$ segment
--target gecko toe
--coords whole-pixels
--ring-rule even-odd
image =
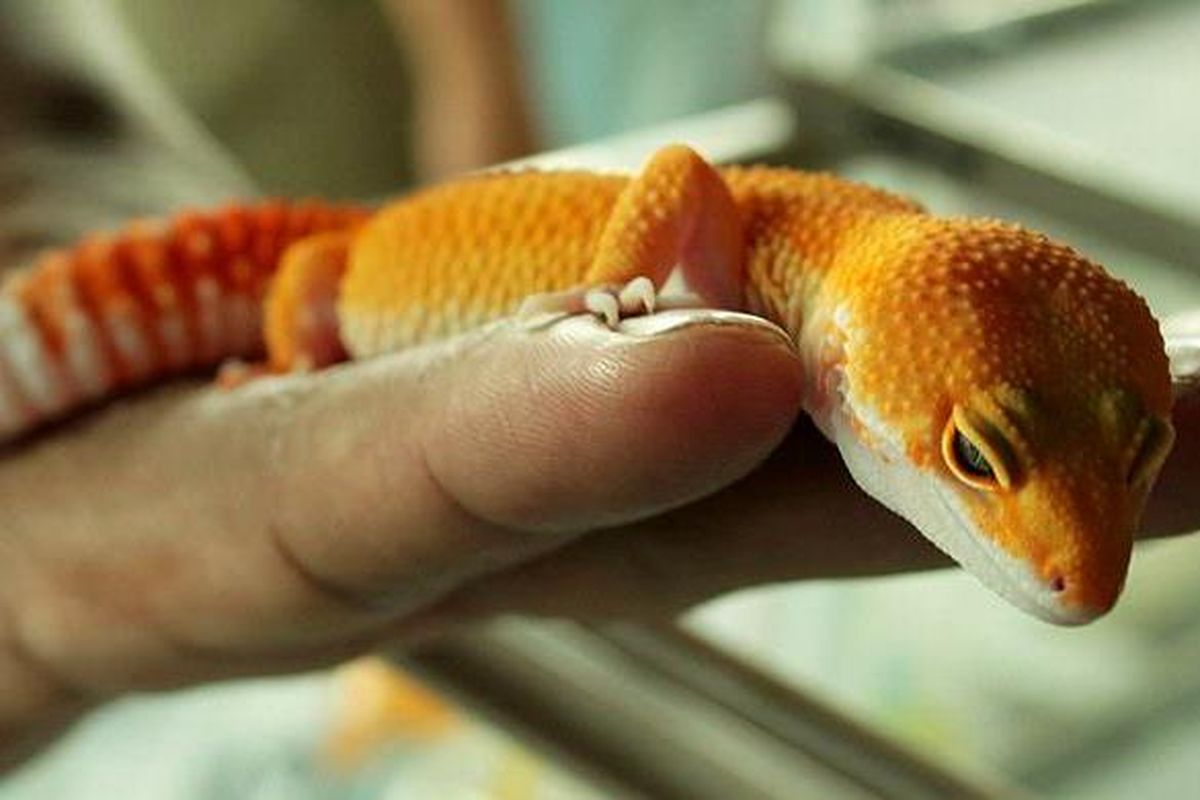
[[[640,276],[629,281],[618,293],[618,302],[623,315],[654,314],[657,302],[657,291],[653,282],[648,277]]]
[[[607,326],[612,329],[616,328],[621,317],[621,308],[617,297],[607,290],[601,289],[595,289],[587,292],[584,298],[584,305],[587,311],[603,319]]]

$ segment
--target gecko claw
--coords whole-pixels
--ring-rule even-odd
[[[609,291],[602,289],[595,289],[587,292],[584,298],[584,306],[587,311],[602,319],[610,329],[615,329],[621,317],[621,309],[619,299]]]
[[[586,310],[603,319],[608,327],[615,330],[620,320],[629,317],[653,314],[657,306],[658,297],[656,288],[652,280],[644,276],[639,276],[632,279],[619,289],[610,286],[598,287],[587,290],[584,296],[584,306]]]
[[[628,282],[618,293],[618,303],[622,311],[629,310],[636,314],[654,314],[657,298],[657,292],[653,282],[645,276],[639,276]]]

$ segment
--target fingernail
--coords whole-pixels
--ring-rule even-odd
[[[794,350],[794,344],[788,333],[777,325],[761,317],[745,313],[718,309],[679,309],[662,311],[650,315],[623,320],[617,329],[623,334],[640,337],[657,337],[698,327],[732,327],[768,334]]]

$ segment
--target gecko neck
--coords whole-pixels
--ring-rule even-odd
[[[868,240],[871,226],[883,216],[872,210],[844,216],[835,229],[821,229],[812,216],[804,212],[779,214],[768,224],[760,224],[748,244],[746,252],[746,309],[767,318],[784,328],[798,345],[803,345],[802,339],[818,319],[823,323],[831,322],[835,309],[829,308],[830,296],[824,289],[833,273],[855,268],[856,242]]]
[[[805,322],[820,307],[821,287],[832,270],[847,266],[846,254],[855,250],[854,240],[865,240],[864,230],[880,218],[897,214],[922,214],[921,206],[905,198],[828,174],[764,167],[743,168],[733,167],[721,171],[741,214],[745,240],[746,308],[783,326],[799,345]]]
[[[848,357],[847,338],[853,315],[841,292],[827,290],[871,262],[871,249],[879,238],[879,226],[893,223],[899,215],[915,214],[910,210],[823,207],[815,201],[783,207],[752,210],[747,217],[746,282],[746,309],[769,319],[787,330],[804,365],[804,386],[801,405],[826,436],[836,442],[839,427],[850,423],[838,416],[847,413],[845,377]]]

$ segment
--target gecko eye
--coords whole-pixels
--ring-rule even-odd
[[[1170,423],[1158,418],[1151,418],[1142,423],[1141,440],[1127,474],[1127,484],[1132,487],[1148,484],[1157,474],[1168,455],[1174,440],[1174,430]]]
[[[964,436],[961,431],[956,431],[953,438],[952,448],[955,463],[961,471],[974,478],[990,480],[995,478],[995,473],[989,462],[977,446]]]
[[[1009,450],[1004,440],[996,430],[960,407],[956,407],[944,430],[942,440],[942,453],[947,466],[958,479],[974,488],[993,491],[1012,487],[1012,474],[1009,468],[1010,459],[1006,458]]]

